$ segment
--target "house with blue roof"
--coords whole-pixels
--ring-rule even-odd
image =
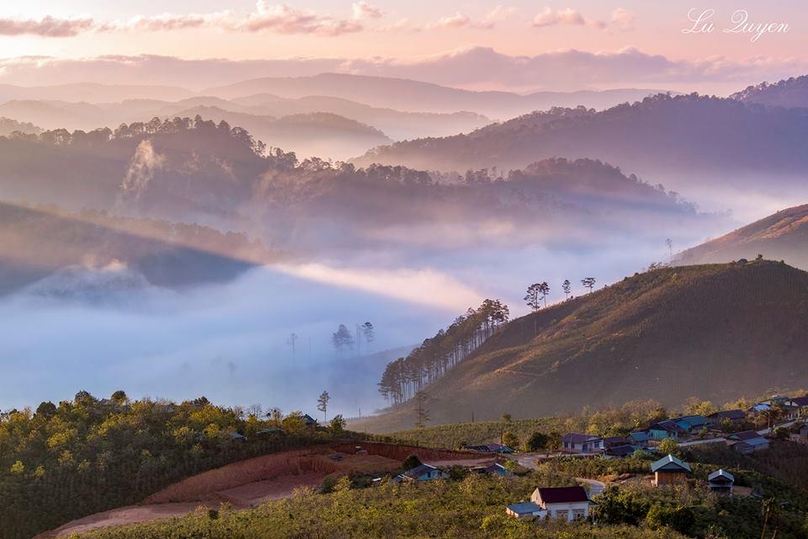
[[[521,521],[526,521],[533,520],[537,518],[544,518],[547,512],[540,507],[540,506],[533,502],[522,502],[524,503],[511,504],[506,507],[506,514],[515,518]]]

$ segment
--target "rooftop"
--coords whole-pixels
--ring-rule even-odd
[[[651,470],[653,474],[660,471],[686,472],[689,473],[692,471],[690,465],[674,456],[670,454],[651,464]]]
[[[563,503],[586,502],[590,501],[586,490],[580,486],[572,487],[538,488],[539,493],[539,497],[543,503]]]
[[[712,482],[734,482],[734,477],[731,473],[727,472],[722,469],[720,469],[708,475],[708,480]]]
[[[513,512],[519,515],[526,514],[530,514],[542,511],[541,507],[533,502],[523,502],[525,503],[520,503],[508,505],[507,508]]]

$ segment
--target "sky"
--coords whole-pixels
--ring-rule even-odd
[[[35,0],[27,3],[1,2],[0,11],[0,82],[28,85],[79,82],[78,77],[94,82],[151,83],[164,82],[200,89],[211,80],[180,69],[184,78],[169,76],[179,62],[220,71],[222,84],[256,76],[291,76],[333,71],[415,78],[441,73],[436,83],[473,89],[560,90],[633,86],[724,94],[761,81],[800,75],[808,70],[808,12],[796,2],[714,0],[689,2],[654,0],[560,0],[499,2],[358,0],[310,0],[301,2],[189,0],[146,0],[126,3],[95,0]],[[759,24],[776,31],[761,34],[729,31],[754,28]],[[691,31],[712,23],[712,32]],[[138,71],[130,68],[147,61],[149,65]]]

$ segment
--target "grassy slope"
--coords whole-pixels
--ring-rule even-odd
[[[742,258],[753,259],[760,253],[767,259],[780,260],[808,271],[808,205],[801,205],[784,210],[736,230],[726,235],[683,252],[679,257],[680,263],[689,264],[727,262]]]
[[[760,262],[741,266],[734,264],[665,268],[632,277],[605,289],[512,321],[472,356],[445,377],[427,388],[432,425],[469,420],[473,411],[477,420],[495,419],[508,412],[515,418],[544,416],[620,404],[630,400],[652,399],[674,406],[693,396],[724,402],[746,395],[759,395],[770,389],[805,386],[808,375],[808,337],[803,329],[808,325],[808,273],[775,262]],[[408,405],[358,427],[383,433],[412,426],[414,413]]]

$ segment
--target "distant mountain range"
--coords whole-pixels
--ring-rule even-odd
[[[44,86],[20,86],[8,84],[0,84],[0,102],[23,99],[28,100],[59,100],[71,102],[83,102],[94,103],[117,102],[129,99],[156,99],[173,101],[193,97],[195,92],[182,88],[172,86],[150,85],[127,85],[88,83],[75,83],[71,84]]]
[[[715,180],[738,182],[740,176],[762,173],[804,173],[808,168],[808,110],[772,108],[746,104],[736,100],[692,95],[675,97],[658,95],[633,104],[623,104],[601,112],[579,108],[536,112],[463,135],[407,141],[376,149],[353,161],[360,166],[371,163],[398,164],[415,168],[462,171],[496,166],[501,169],[519,168],[537,160],[552,157],[585,157],[602,159],[642,175],[689,173],[694,177],[709,174]],[[688,176],[680,180],[686,184]]]
[[[749,87],[742,91],[736,93],[729,97],[747,103],[752,103],[770,106],[777,106],[789,108],[808,108],[808,76],[786,79],[773,84],[765,83]]]
[[[745,226],[726,235],[685,251],[678,256],[676,262],[683,264],[719,263],[742,259],[753,260],[759,255],[771,260],[783,260],[788,264],[808,271],[808,204],[783,210],[749,225]]]
[[[452,113],[460,111],[468,111],[496,118],[505,119],[536,110],[544,110],[554,107],[573,107],[581,105],[592,108],[603,109],[625,102],[632,102],[656,93],[660,90],[636,89],[626,89],[599,91],[553,92],[536,92],[525,95],[501,91],[468,91],[415,80],[330,73],[315,76],[290,78],[261,78],[204,90],[203,94],[216,96],[228,99],[236,99],[259,94],[270,94],[289,99],[297,99],[309,96],[326,96],[350,100],[372,106],[412,112]]]
[[[515,418],[539,417],[622,404],[630,400],[653,399],[672,407],[693,396],[722,403],[745,396],[752,397],[774,389],[797,389],[808,385],[808,332],[808,273],[780,263],[761,261],[741,265],[734,263],[656,269],[514,320],[442,378],[424,388],[433,425],[472,419],[493,420],[508,412]],[[368,421],[361,427],[378,432],[411,427],[415,411],[412,401]]]

